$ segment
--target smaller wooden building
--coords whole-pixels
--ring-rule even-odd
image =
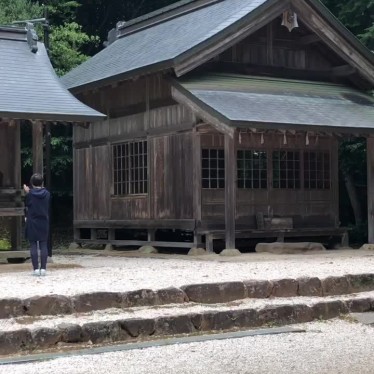
[[[22,218],[24,214],[22,194],[22,185],[29,181],[21,181],[21,152],[20,135],[21,127],[27,120],[32,122],[33,134],[33,166],[34,172],[43,173],[43,130],[44,124],[59,121],[86,124],[105,117],[105,116],[81,103],[64,88],[54,72],[43,43],[38,42],[35,32],[30,24],[25,27],[0,27],[0,171],[0,234],[9,233],[12,250],[20,250],[22,235]]]
[[[374,228],[373,207],[373,165],[374,101],[367,93],[374,88],[374,56],[358,40],[343,27],[318,0],[191,0],[181,2],[135,20],[118,24],[116,30],[111,31],[108,46],[94,57],[63,77],[64,84],[82,101],[107,115],[107,119],[88,128],[76,127],[74,131],[74,224],[76,241],[120,245],[140,245],[148,243],[158,246],[189,247],[202,244],[212,251],[214,239],[226,239],[226,248],[234,248],[236,238],[271,238],[282,240],[286,237],[340,237],[346,242],[346,234],[339,221],[338,142],[346,136],[364,136],[368,137],[369,203],[369,225]],[[170,239],[173,233],[180,234],[177,240]],[[374,231],[370,231],[370,240],[374,241]],[[162,236],[169,229],[169,236]]]

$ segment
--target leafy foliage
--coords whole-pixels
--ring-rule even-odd
[[[11,0],[13,1],[5,0],[0,0],[0,24],[10,24],[14,21],[19,21],[41,17],[43,14],[43,9],[38,2],[33,2],[29,0]]]
[[[92,45],[96,45],[98,41],[98,38],[93,36],[88,36],[86,33],[82,32],[82,26],[81,26],[75,22],[67,23],[60,26],[52,26],[51,30],[52,30],[50,41],[51,41],[50,48],[50,56],[56,72],[60,76],[65,74],[72,69],[87,60],[88,56],[80,52],[84,45],[91,43]]]
[[[340,21],[370,49],[374,50],[374,0],[323,0],[323,2]]]

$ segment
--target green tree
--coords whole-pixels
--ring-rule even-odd
[[[10,24],[14,21],[18,21],[36,18],[43,16],[43,9],[38,2],[33,2],[29,0],[11,0],[13,1],[5,0],[0,0],[0,24],[7,25],[5,24]]]
[[[72,69],[87,60],[88,56],[81,52],[83,46],[89,44],[96,45],[98,42],[98,38],[93,36],[88,36],[86,33],[82,32],[82,27],[78,24],[74,22],[70,22],[59,26],[51,26],[50,49],[50,57],[56,72],[60,76],[65,74]]]
[[[323,0],[323,2],[337,18],[371,50],[374,50],[374,0]]]

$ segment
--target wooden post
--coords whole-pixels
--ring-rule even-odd
[[[225,133],[225,225],[226,233],[225,231],[226,241],[226,249],[235,249],[235,227],[236,205],[236,168],[236,149],[235,145],[236,133],[235,133],[233,138]]]
[[[201,192],[202,187],[201,182],[202,178],[201,151],[201,138],[195,126],[192,133],[193,151],[193,204],[193,211],[195,222],[196,222],[195,226],[194,237],[197,238],[197,230],[201,223],[202,213],[201,211],[202,207],[202,190]]]
[[[368,217],[368,244],[374,244],[374,137],[368,137],[367,140],[367,195]]]
[[[40,121],[36,121],[32,123],[32,127],[33,149],[33,173],[38,173],[43,174],[43,125]]]
[[[21,149],[20,126],[20,120],[12,120],[8,126],[15,127],[14,138],[13,153],[14,151],[14,174],[13,178],[15,189],[21,189]],[[22,217],[11,217],[11,246],[12,250],[21,250],[22,238]],[[22,203],[20,191],[16,198],[16,207],[22,207]]]
[[[49,122],[48,121],[45,125],[45,157],[46,168],[45,175],[45,185],[48,190],[52,189],[51,188],[51,126]]]

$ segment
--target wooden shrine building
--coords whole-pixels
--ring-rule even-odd
[[[20,250],[22,235],[22,217],[24,213],[22,198],[22,185],[29,181],[21,181],[21,154],[20,135],[21,127],[25,120],[32,121],[33,147],[33,171],[43,173],[43,125],[47,123],[54,123],[58,121],[87,124],[92,121],[104,118],[105,116],[90,108],[80,102],[64,88],[56,75],[49,60],[44,44],[37,41],[37,35],[29,23],[26,27],[0,27],[0,171],[0,233],[9,233],[12,250]]]
[[[75,241],[119,245],[140,245],[150,243],[157,246],[190,247],[203,243],[211,251],[214,239],[225,239],[227,248],[234,248],[236,238],[333,237],[347,237],[339,222],[338,154],[339,141],[346,136],[366,136],[368,143],[368,175],[369,239],[374,242],[374,101],[369,93],[374,87],[374,56],[317,0],[186,0],[129,22],[121,22],[109,33],[107,47],[92,58],[63,77],[63,84],[84,103],[107,115],[107,119],[98,124],[74,129],[74,222]],[[185,235],[191,239],[165,241],[164,230]]]

